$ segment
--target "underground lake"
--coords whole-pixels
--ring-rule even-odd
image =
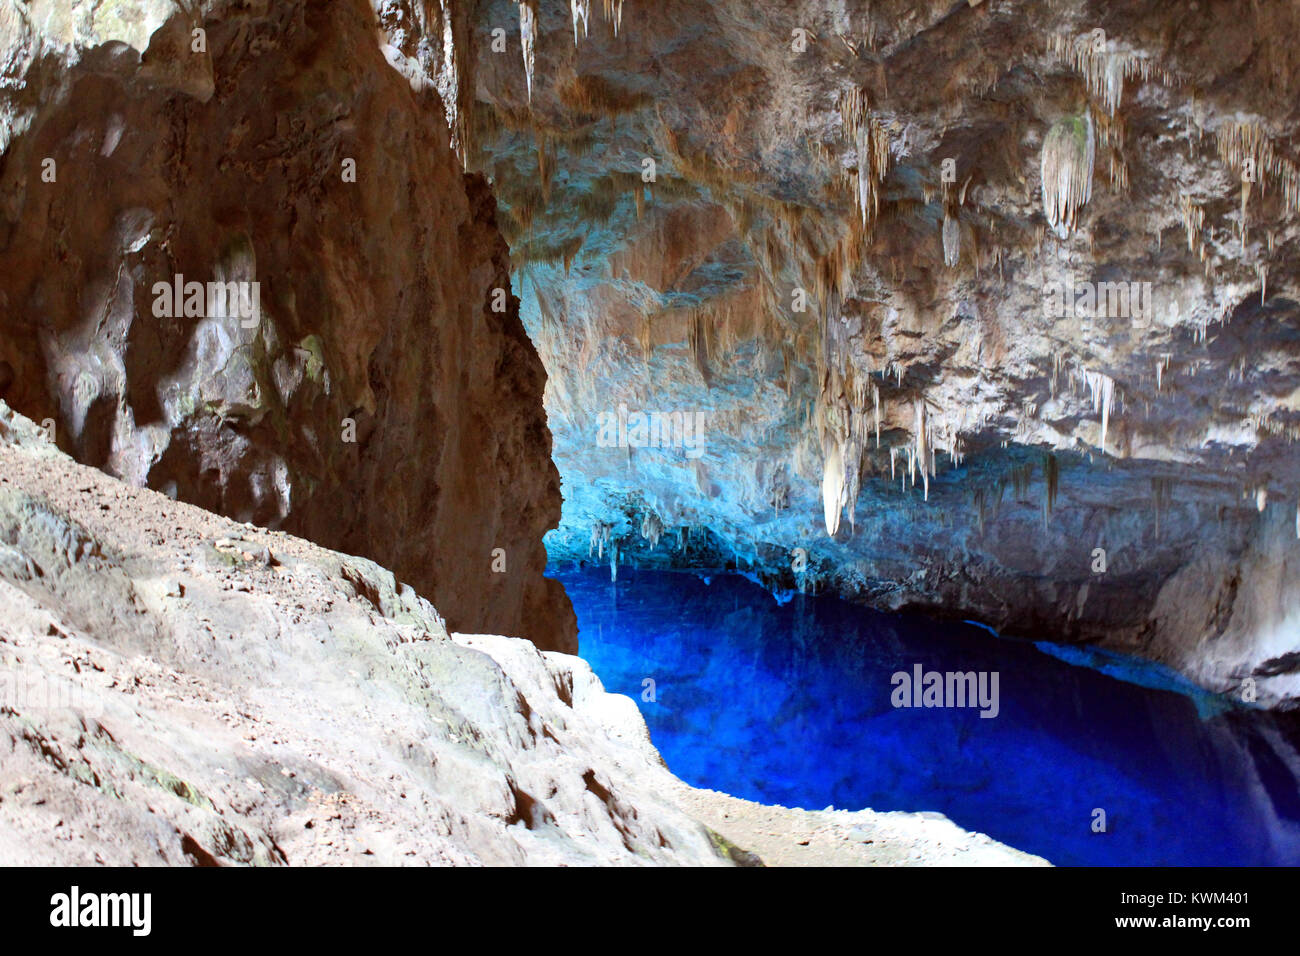
[[[1079,647],[1001,638],[979,625],[872,611],[831,597],[772,593],[740,575],[621,569],[615,582],[605,568],[568,565],[551,569],[572,599],[579,621],[581,652],[609,690],[635,699],[669,768],[686,782],[759,802],[811,809],[938,811],[960,825],[1063,865],[1295,865],[1300,861],[1300,724],[1293,715],[1258,709],[1203,690],[1157,664]],[[895,706],[923,702],[910,684],[917,674],[973,674],[983,679],[964,706]],[[955,704],[948,681],[931,703]]]

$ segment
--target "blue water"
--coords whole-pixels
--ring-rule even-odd
[[[1235,705],[1191,687],[1168,670],[1115,655],[998,638],[978,626],[878,613],[831,598],[795,597],[782,605],[767,591],[734,574],[711,577],[620,568],[616,584],[604,568],[552,572],[566,587],[578,614],[581,651],[609,690],[634,698],[667,765],[686,782],[762,802],[810,808],[940,811],[959,824],[1062,865],[1300,865],[1300,733],[1293,718]],[[894,708],[892,674],[912,671],[917,663],[926,671],[998,672],[999,713],[981,719],[978,708]],[[1105,810],[1106,832],[1093,832],[1094,810]]]

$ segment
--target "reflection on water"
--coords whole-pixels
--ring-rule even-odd
[[[698,576],[621,568],[616,584],[605,569],[554,571],[572,598],[579,619],[581,652],[609,689],[636,700],[669,767],[687,782],[759,801],[815,809],[939,810],[961,825],[1060,864],[1256,865],[1300,863],[1300,736],[1295,719],[1232,706],[1191,689],[1155,665],[998,638],[972,625],[877,613],[830,598],[795,597],[781,605],[766,591],[736,575]],[[998,672],[998,716],[981,719],[978,708],[894,708],[892,675],[918,666],[928,672]],[[1105,811],[1107,833],[1092,832],[1097,809]]]

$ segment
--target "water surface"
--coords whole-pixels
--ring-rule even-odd
[[[622,568],[613,584],[606,568],[552,571],[567,588],[579,619],[581,652],[609,689],[635,699],[668,766],[685,781],[756,801],[809,808],[941,811],[960,825],[1064,865],[1295,865],[1300,863],[1300,734],[1293,719],[1235,705],[1191,686],[1163,668],[1117,656],[998,638],[977,626],[874,612],[833,598],[794,596],[780,605],[770,593],[738,575],[700,576]],[[927,671],[998,672],[999,713],[982,719],[977,708],[895,708],[891,675],[919,664]],[[1105,811],[1106,833],[1092,832],[1098,808]]]

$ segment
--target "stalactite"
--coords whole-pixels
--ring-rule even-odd
[[[1202,232],[1204,221],[1204,211],[1202,207],[1195,203],[1189,195],[1184,193],[1180,195],[1180,211],[1187,238],[1189,252],[1196,253],[1202,251]]]
[[[1044,477],[1043,519],[1045,529],[1055,506],[1058,491],[1059,471],[1059,464],[1056,456],[1049,452],[1045,454],[1043,463]]]
[[[844,137],[852,144],[857,156],[857,165],[854,194],[860,217],[860,225],[864,231],[873,223],[879,212],[879,192],[877,187],[886,177],[890,160],[889,139],[883,124],[869,109],[866,92],[854,87],[841,96],[839,106]]]
[[[1174,487],[1174,480],[1166,477],[1153,477],[1150,481],[1152,491],[1153,505],[1155,516],[1155,534],[1158,539],[1160,535],[1160,520],[1162,512],[1167,511],[1172,499],[1172,495]]]
[[[690,328],[688,336],[688,344],[692,357],[706,387],[710,387],[711,379],[709,367],[709,353],[706,338],[704,325],[702,317],[697,312],[692,314]]]
[[[961,239],[959,221],[946,211],[942,227],[942,238],[945,264],[949,267],[955,267],[959,260]]]
[[[444,111],[451,133],[452,147],[464,167],[469,165],[470,153],[469,132],[473,125],[471,120],[473,101],[472,83],[465,58],[460,55],[460,46],[457,42],[457,24],[453,0],[439,0],[442,22],[442,61],[435,79],[435,84],[443,103]]]
[[[1014,500],[1020,501],[1026,498],[1032,482],[1033,464],[1029,463],[1021,465],[1014,466],[1010,471]]]
[[[878,450],[880,443],[881,413],[880,395],[878,386],[873,382],[871,388],[874,412],[875,436],[875,445]]]
[[[583,37],[588,37],[591,0],[570,0],[571,13],[574,35],[575,47],[579,41],[579,24],[581,24]]]
[[[842,511],[847,501],[847,486],[841,446],[833,444],[826,450],[823,467],[822,493],[823,499],[825,524],[829,536],[834,537],[839,528]]]
[[[614,36],[618,36],[621,24],[623,5],[624,0],[603,0],[603,6],[604,16],[607,22],[612,21],[614,29]]]
[[[1095,161],[1095,139],[1091,115],[1086,109],[1083,115],[1065,117],[1053,125],[1043,140],[1040,166],[1042,201],[1046,218],[1059,238],[1064,239],[1077,227],[1079,210],[1089,201]]]
[[[928,433],[927,413],[924,396],[915,399],[914,408],[914,436],[916,455],[916,459],[920,461],[924,490],[924,500],[928,501],[928,492],[929,474],[933,466],[927,459]]]
[[[531,104],[531,92],[533,81],[535,62],[535,55],[534,46],[536,38],[536,14],[531,4],[533,0],[519,0],[521,42],[526,78],[528,100]]]

